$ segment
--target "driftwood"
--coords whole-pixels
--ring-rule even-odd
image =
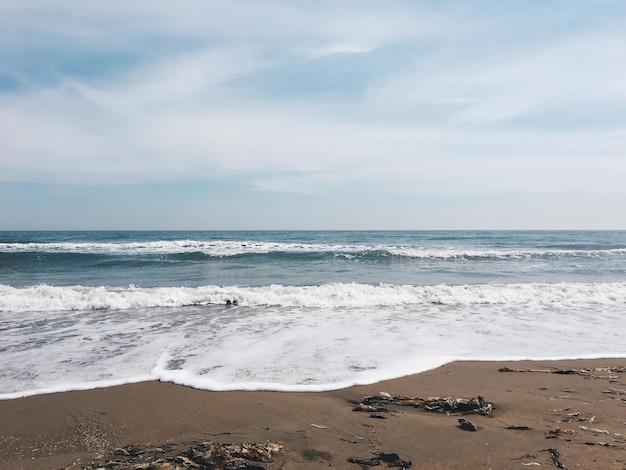
[[[252,443],[234,444],[220,444],[204,441],[196,441],[185,446],[166,445],[159,447],[148,447],[128,446],[116,449],[105,459],[90,463],[83,469],[150,470],[194,469],[235,470],[267,470],[266,464],[272,462],[273,456],[281,451],[282,447],[275,443],[256,444]]]
[[[596,375],[595,374],[604,372],[613,373],[621,373],[626,372],[626,367],[620,366],[618,367],[602,367],[594,368],[572,369],[514,369],[507,367],[498,368],[499,372],[533,373],[549,373],[565,375],[580,375],[588,377],[601,378],[615,378],[618,376]]]
[[[613,444],[606,442],[593,442],[587,441],[589,442],[584,442],[585,445],[591,446],[595,446],[612,447],[617,448],[618,446],[617,444]]]
[[[382,393],[377,396],[366,396],[358,403],[353,407],[353,411],[363,411],[373,413],[389,412],[392,405],[399,406],[408,406],[422,409],[426,411],[446,414],[451,415],[458,415],[475,414],[487,416],[491,415],[494,408],[492,404],[485,401],[483,397],[479,396],[470,399],[450,397],[416,397],[392,396],[386,393]]]
[[[592,428],[585,426],[580,426],[580,429],[584,431],[591,432],[597,434],[610,434],[610,432],[608,430],[604,429]]]

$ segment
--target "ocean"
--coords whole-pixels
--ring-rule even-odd
[[[0,399],[152,380],[172,382],[209,390],[321,391],[374,382],[427,370],[454,360],[497,360],[626,357],[626,231],[114,231],[74,232],[0,232]]]

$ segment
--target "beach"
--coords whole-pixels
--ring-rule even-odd
[[[626,469],[626,359],[596,359],[590,360],[498,362],[454,362],[429,371],[392,380],[324,392],[214,392],[154,381],[91,390],[57,393],[0,401],[0,469],[130,468],[210,468],[193,465],[189,448],[204,448],[209,444],[256,444],[267,451],[267,461],[253,461],[254,466],[236,468],[298,469],[413,468],[547,468]],[[462,414],[407,404],[406,397],[468,399],[479,396],[492,407],[489,414],[474,413]],[[385,406],[359,405],[367,395],[379,397]],[[464,430],[460,425],[460,417],[475,425],[476,431]]]
[[[162,470],[183,469],[369,469],[400,468],[483,469],[536,468],[626,469],[626,321],[626,232],[546,231],[225,231],[99,231],[91,232],[0,232],[0,328],[0,470],[102,469]]]

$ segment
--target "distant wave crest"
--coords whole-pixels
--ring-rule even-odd
[[[114,243],[109,242],[105,243],[88,242],[80,243],[67,242],[57,243],[0,243],[0,253],[59,253],[105,255],[113,256],[120,255],[159,255],[163,256],[174,255],[188,255],[201,254],[208,257],[226,257],[250,255],[290,254],[295,255],[325,254],[337,256],[367,258],[392,257],[438,260],[514,259],[558,258],[570,256],[579,257],[626,256],[626,247],[564,247],[556,249],[503,249],[477,250],[440,247],[424,247],[404,245],[371,245],[295,243],[247,241],[223,241],[173,240],[167,241]]]

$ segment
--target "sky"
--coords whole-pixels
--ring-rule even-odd
[[[3,0],[0,4],[0,230],[207,229],[626,229],[626,3],[622,0],[481,0],[372,1],[367,0],[203,1],[55,1]]]

